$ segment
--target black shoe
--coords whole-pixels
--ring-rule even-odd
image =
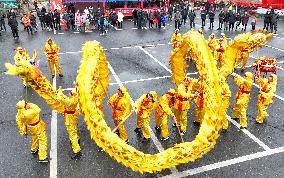
[[[45,160],[38,160],[39,163],[48,163],[49,162],[48,158],[43,159]]]
[[[242,74],[244,71],[244,69],[241,69]]]
[[[134,132],[139,133],[141,133],[141,128],[136,128],[134,131]]]
[[[246,129],[247,127],[240,126],[240,129]]]
[[[59,74],[59,77],[63,77],[63,75],[61,74]]]
[[[186,131],[182,131],[181,134],[182,136],[185,135]]]
[[[161,127],[155,126],[155,130],[158,131],[160,131],[162,129],[160,128]]]
[[[193,123],[196,125],[200,125],[200,122],[194,121]]]
[[[54,76],[56,75],[52,75],[52,78],[56,77]]]
[[[173,127],[177,127],[176,123],[173,123],[172,125]]]
[[[144,137],[143,138],[142,143],[146,143],[150,142],[150,139],[148,139]]]
[[[128,139],[125,141],[128,145],[129,144],[129,140]]]
[[[72,160],[79,159],[80,159],[82,155],[81,152],[77,152],[79,153],[75,153],[71,158]]]
[[[31,154],[35,155],[36,154],[38,153],[38,150],[33,151],[35,150],[31,150]]]

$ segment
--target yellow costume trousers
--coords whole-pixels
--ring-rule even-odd
[[[230,104],[230,100],[229,99],[231,98],[223,98],[222,109],[222,127],[223,129],[227,129],[228,127],[228,120],[227,111]]]
[[[118,128],[120,138],[124,141],[127,141],[128,140],[128,136],[125,128],[123,124],[121,124]],[[118,118],[114,118],[114,122],[116,127],[122,122],[122,119]]]
[[[149,139],[150,137],[150,118],[152,117],[142,118],[142,117],[138,115],[137,118],[137,128],[143,128],[143,134],[144,138]]]
[[[239,118],[240,120],[240,124],[241,126],[246,128],[247,126],[247,120],[246,113],[248,105],[248,102],[242,102],[238,103],[235,103],[233,110],[233,112],[232,117],[235,118]]]
[[[242,55],[243,64],[242,67],[243,71],[246,67],[246,66],[248,59],[249,55],[250,54],[246,53]]]
[[[188,110],[181,110],[175,109],[175,113],[174,113],[178,123],[180,126],[181,133],[182,132],[186,132],[187,126],[187,114]]]
[[[266,110],[267,110],[268,106],[269,105],[265,105],[261,103],[258,103],[257,105],[258,111],[258,115],[256,119],[256,122],[259,123],[263,123],[263,122],[265,118],[265,117],[269,116]]]
[[[168,116],[167,114],[163,114],[159,116],[160,115],[156,114],[156,125],[157,127],[161,127],[162,136],[163,138],[167,138],[169,136],[168,129]]]
[[[76,154],[76,153],[80,152],[81,149],[79,144],[79,140],[80,138],[78,134],[78,115],[74,114],[65,114],[65,125],[68,133],[69,139],[71,143],[73,152]]]
[[[222,60],[217,60],[217,69],[220,69],[223,65],[224,61]]]
[[[202,123],[202,120],[204,116],[204,109],[201,109],[195,105],[195,122]]]
[[[58,62],[58,57],[53,58],[55,59],[48,59],[49,64],[51,73],[53,75],[55,75],[54,67],[55,65],[58,74],[62,74],[60,66]]]
[[[40,121],[37,125],[33,126],[28,125],[28,129],[31,135],[31,140],[32,142],[31,147],[31,151],[37,151],[38,149],[38,156],[39,160],[43,160],[47,158],[47,157],[48,139],[47,138],[45,127],[45,123],[42,121]]]

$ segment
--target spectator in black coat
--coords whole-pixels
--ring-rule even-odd
[[[273,8],[271,11],[271,23],[270,26],[271,32],[272,34],[274,30],[275,35],[277,32],[277,23],[279,19],[279,15],[273,11],[275,10]]]
[[[132,13],[133,20],[134,22],[134,26],[138,25],[137,24],[137,20],[138,18],[137,13],[137,9],[134,9]]]
[[[203,9],[201,12],[202,28],[203,29],[204,28],[206,19],[206,14],[207,16],[206,10]]]
[[[195,28],[195,22],[196,14],[194,10],[192,10],[190,11],[188,17],[189,15],[190,24],[190,28]]]
[[[229,12],[227,11],[225,12],[224,21],[224,30],[227,31],[228,30],[229,20]]]
[[[60,14],[57,10],[56,8],[54,11],[54,28],[57,30],[61,30],[60,21]]]
[[[214,25],[213,26],[214,22],[215,13],[211,10],[209,13],[210,26],[209,29],[213,29]]]
[[[5,19],[6,15],[5,14],[3,11],[0,11],[0,25],[1,31],[5,30],[6,32]]]
[[[245,13],[242,17],[242,21],[243,29],[242,30],[246,31],[247,24],[249,20],[249,16],[247,12],[245,12]]]
[[[10,26],[14,39],[17,38],[19,38],[18,33],[18,23],[15,17],[14,19],[13,16],[9,16],[8,23],[9,27]]]
[[[223,10],[222,9],[218,16],[219,20],[219,26],[217,30],[221,30],[222,28],[222,26],[224,22],[225,14]]]
[[[271,14],[268,10],[264,16],[264,28],[262,28],[268,30],[269,26],[271,23]]]
[[[236,17],[235,13],[231,11],[230,13],[229,11],[229,31],[233,30],[232,31],[234,30],[234,24],[236,21]]]
[[[172,5],[170,3],[169,9],[168,7],[168,12],[169,16],[168,14],[168,20],[172,21],[172,17],[173,13],[174,10]]]

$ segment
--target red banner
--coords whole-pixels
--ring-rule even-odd
[[[50,0],[50,4],[52,12],[54,12],[55,9],[57,9],[57,12],[62,13],[63,9],[63,5],[62,0]]]
[[[132,12],[136,9],[138,8],[115,8],[115,12],[118,13],[121,9],[121,11],[125,17],[126,15],[127,17],[132,16]],[[151,10],[152,12],[159,11],[160,13],[161,9],[162,8],[143,8],[143,11],[147,11],[149,13]]]

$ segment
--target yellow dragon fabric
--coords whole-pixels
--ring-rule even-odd
[[[218,131],[222,128],[220,116],[223,112],[221,111],[222,99],[218,78],[219,74],[215,64],[214,59],[202,34],[196,31],[192,30],[182,36],[182,42],[179,47],[179,49],[174,51],[171,56],[170,61],[173,73],[173,82],[178,86],[184,78],[186,74],[185,69],[184,57],[188,55],[195,60],[198,71],[203,74],[205,79],[205,85],[204,92],[209,96],[205,98],[207,104],[202,123],[199,132],[193,141],[176,144],[171,148],[156,154],[146,154],[127,144],[111,131],[104,119],[104,115],[102,111],[102,101],[109,84],[108,71],[108,63],[103,50],[99,43],[94,41],[90,42],[86,42],[83,46],[83,57],[79,69],[77,79],[77,88],[80,106],[89,131],[92,139],[106,152],[117,161],[135,171],[142,173],[150,173],[159,171],[176,166],[183,163],[192,162],[201,157],[209,151],[213,149],[219,136]],[[52,108],[64,113],[64,106],[60,105],[56,98],[56,91],[42,74],[36,68],[26,64],[17,67],[10,64],[5,64],[8,69],[7,74],[16,75],[20,75],[28,80],[27,81],[39,95],[43,97]],[[233,57],[229,57],[226,51],[226,58],[229,62],[225,65],[228,69],[223,68],[220,72],[223,76],[227,76],[233,70],[234,62]],[[236,42],[232,42],[228,51],[232,50],[237,53],[241,45]],[[250,37],[243,36],[245,39],[240,39],[242,36],[236,38],[240,41],[241,40],[245,43]],[[264,42],[267,36],[261,34]],[[24,69],[29,68],[30,73]],[[247,35],[252,37],[252,34]]]

